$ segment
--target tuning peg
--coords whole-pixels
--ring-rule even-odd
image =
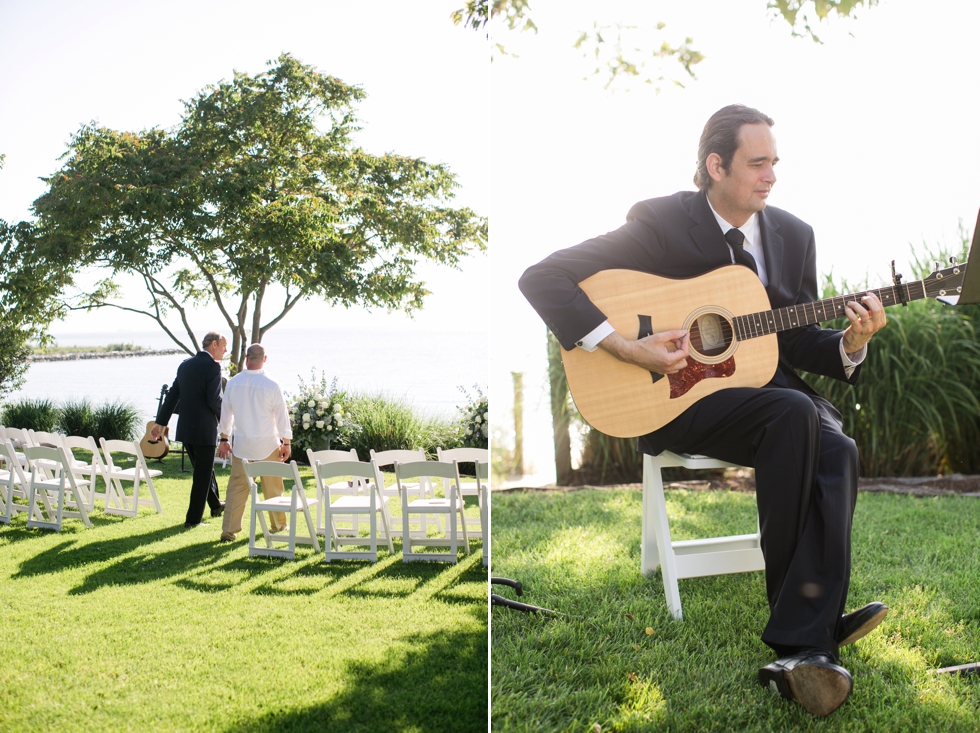
[[[903,306],[907,306],[907,293],[903,291],[901,287],[902,283],[901,281],[903,276],[902,274],[896,274],[895,265],[895,260],[891,260],[891,271],[893,283],[896,287],[894,291],[897,299]]]
[[[941,269],[941,265],[939,261],[934,261],[934,270],[937,271]]]
[[[957,264],[957,259],[955,255],[950,255],[949,260],[950,264],[955,265]]]

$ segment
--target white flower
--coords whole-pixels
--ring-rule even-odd
[[[318,420],[316,423],[316,427],[321,430],[324,426],[324,422],[322,420]]]
[[[327,426],[326,430],[329,432],[333,430],[334,429],[330,426]]]
[[[322,416],[322,411],[319,409],[318,408],[315,412],[317,416]]]
[[[316,403],[316,401],[311,399],[307,402],[307,406],[313,408],[311,407],[315,407]]]
[[[314,400],[320,401],[324,399],[324,397],[322,393],[318,393],[313,396]]]
[[[344,424],[343,420],[339,417],[337,417],[335,422],[337,426],[341,426]]]
[[[321,400],[320,405],[323,408],[329,408],[331,403],[329,399],[325,399]]]
[[[467,436],[471,436],[473,433],[473,431],[469,428],[467,428],[466,433]]]
[[[482,418],[480,415],[476,415],[475,420],[475,422],[480,423],[482,422]]]

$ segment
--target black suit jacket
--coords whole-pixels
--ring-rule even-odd
[[[607,318],[589,299],[577,283],[604,269],[631,269],[669,277],[690,278],[731,263],[731,251],[703,192],[680,192],[673,195],[639,202],[630,209],[625,225],[609,233],[555,253],[525,272],[519,284],[523,293],[567,351],[575,347],[577,342]],[[769,206],[758,215],[768,281],[767,292],[773,309],[818,300],[814,234],[811,227],[786,211]],[[770,385],[791,388],[814,394],[813,390],[799,377],[795,368],[852,382],[858,378],[860,366],[847,379],[838,348],[842,332],[813,325],[778,333],[779,365]],[[654,439],[645,445],[666,446],[664,440]],[[648,437],[668,431],[673,423]]]
[[[195,445],[213,446],[217,445],[217,429],[221,408],[221,373],[220,366],[207,351],[199,351],[195,356],[184,360],[178,368],[176,377],[156,417],[156,423],[166,425],[179,404],[179,411],[175,439],[184,443]]]

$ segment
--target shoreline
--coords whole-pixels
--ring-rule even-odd
[[[46,362],[97,359],[128,358],[143,356],[157,356],[162,355],[185,354],[183,349],[163,349],[159,350],[149,349],[140,349],[142,350],[120,351],[86,352],[51,354],[33,354],[28,357],[28,362]]]

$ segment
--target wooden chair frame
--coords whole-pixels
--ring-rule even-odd
[[[373,562],[377,562],[378,528],[378,515],[381,515],[381,528],[390,553],[394,553],[389,516],[386,505],[390,498],[381,495],[378,485],[383,485],[383,478],[375,462],[345,461],[332,461],[325,464],[318,461],[314,464],[314,474],[317,479],[318,488],[322,486],[322,493],[318,495],[322,503],[325,529],[325,558],[328,563],[335,559],[369,559]],[[339,532],[336,526],[336,517],[367,515],[369,526],[369,537],[352,536]],[[353,495],[344,491],[334,504],[332,495],[336,490],[328,480],[342,476],[351,476],[356,483],[360,480],[368,487],[366,495]],[[369,550],[345,551],[340,548],[347,545],[369,545]]]
[[[315,552],[320,552],[315,523],[309,509],[318,503],[318,499],[309,500],[295,460],[286,464],[274,461],[244,461],[244,468],[249,481],[251,496],[251,506],[248,556],[271,556],[295,559],[296,543],[311,544]],[[289,494],[260,500],[257,479],[262,477],[276,477],[293,481],[293,486]],[[289,513],[289,534],[274,534],[269,530],[265,515],[265,511]],[[297,536],[296,525],[299,512],[305,517],[309,532],[309,536]],[[258,520],[266,547],[256,545],[256,526]],[[275,548],[273,542],[288,542],[288,548]]]
[[[63,447],[52,448],[43,446],[25,446],[24,453],[32,470],[28,496],[29,516],[27,524],[28,528],[54,529],[60,533],[64,518],[80,518],[87,527],[92,526],[85,507],[86,497],[79,485],[81,481],[77,480],[71,469],[71,460],[67,456]],[[36,467],[37,463],[42,461],[49,466],[53,464],[58,478],[44,478],[42,470]],[[52,501],[56,501],[56,507],[52,505]]]
[[[466,555],[470,552],[462,499],[459,490],[459,475],[456,460],[449,463],[434,461],[424,461],[401,463],[396,461],[394,465],[402,508],[403,538],[403,562],[423,560],[456,563],[458,550],[458,529],[462,530],[462,542]],[[408,501],[408,491],[404,490],[405,479],[427,477],[445,478],[446,499],[423,498]],[[410,514],[446,516],[446,530],[443,537],[423,537],[414,535],[409,531]],[[412,551],[415,545],[434,547],[449,547],[449,553],[417,552]],[[459,522],[457,526],[457,512]]]
[[[644,455],[643,478],[641,572],[648,577],[661,567],[667,605],[672,616],[679,621],[683,618],[677,579],[763,570],[765,565],[761,547],[761,533],[758,527],[754,534],[676,541],[672,541],[666,508],[662,475],[662,468],[677,466],[693,469],[705,469],[735,467],[735,464],[697,455],[677,454],[666,451],[658,456]]]
[[[100,438],[104,462],[104,476],[106,487],[104,513],[132,517],[137,517],[139,506],[152,506],[158,514],[163,512],[153,484],[153,477],[162,475],[162,471],[155,469],[149,469],[138,443],[134,441],[110,440]],[[112,458],[112,453],[122,453],[136,457],[134,468],[122,469],[115,465]],[[122,485],[122,481],[133,482],[133,493],[132,498],[126,494]],[[140,497],[140,485],[145,480],[150,498]]]

